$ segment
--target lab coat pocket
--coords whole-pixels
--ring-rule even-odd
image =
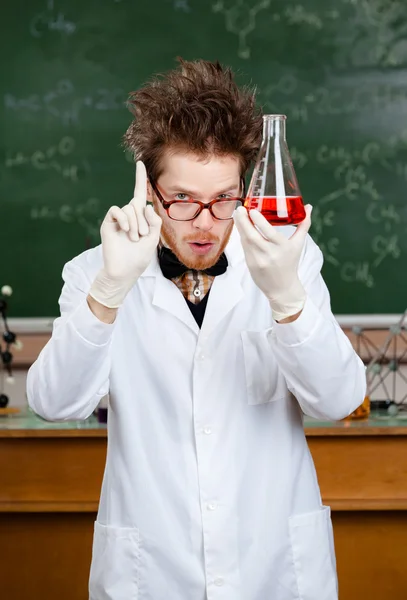
[[[92,562],[89,583],[89,600],[137,600],[139,587],[139,574],[140,546],[139,531],[135,528],[122,528],[105,526],[96,521],[94,527],[94,535],[92,555]]]
[[[280,372],[276,361],[272,351],[268,337],[270,333],[269,329],[261,331],[242,331],[241,334],[243,349],[248,404],[253,405],[262,404],[282,399],[289,393],[283,376]]]
[[[295,574],[298,588],[299,600],[338,600],[338,592],[334,546],[332,526],[329,507],[322,507],[319,511],[292,516],[289,520],[289,527]]]

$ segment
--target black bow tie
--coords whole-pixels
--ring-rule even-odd
[[[173,252],[168,248],[162,246],[158,253],[159,264],[163,274],[168,279],[172,279],[180,276],[192,269],[190,269],[180,262]],[[211,267],[201,271],[206,274],[212,276],[222,275],[227,269],[228,263],[225,253],[222,253],[216,264]]]

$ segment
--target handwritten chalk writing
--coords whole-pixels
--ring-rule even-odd
[[[315,231],[315,235],[319,237],[323,231],[324,227],[330,227],[334,225],[335,216],[335,212],[331,209],[324,213],[323,214],[320,206],[314,206],[312,214],[312,222],[313,234]]]
[[[373,180],[368,180],[360,187],[361,193],[366,194],[364,195],[370,196],[371,199],[375,201],[379,200],[383,197],[382,196],[377,189],[374,184]]]
[[[51,115],[57,119],[60,119],[64,125],[68,125],[77,124],[80,119],[81,112],[88,109],[98,111],[111,111],[124,109],[126,96],[124,90],[121,88],[110,89],[106,88],[101,88],[87,94],[85,96],[76,94],[75,87],[72,81],[65,79],[57,82],[54,88],[42,94],[31,94],[24,98],[19,98],[10,93],[4,94],[4,104],[5,108],[12,111],[25,113],[28,111],[37,113],[42,111]]]
[[[320,199],[320,204],[326,204],[330,202],[336,201],[342,197],[344,197],[350,200],[354,200],[357,198],[356,193],[360,188],[359,184],[356,182],[350,182],[346,187],[342,189],[336,190],[327,194]]]
[[[399,214],[393,204],[385,205],[384,206],[380,203],[373,203],[368,206],[366,213],[366,217],[369,222],[374,224],[379,223],[384,223],[384,227],[386,232],[390,232],[393,224],[395,226],[401,224],[401,218]]]
[[[403,2],[395,2],[376,0],[353,3],[354,15],[349,20],[348,37],[352,50],[353,64],[390,66],[405,63],[405,48],[398,49],[399,42],[405,38],[405,11]]]
[[[333,238],[329,240],[328,239],[327,246],[328,250],[332,253],[336,253],[338,250],[339,243],[339,239],[337,238]]]
[[[327,164],[331,162],[338,161],[348,164],[357,161],[362,162],[368,166],[380,161],[381,155],[386,149],[378,143],[373,141],[368,143],[360,149],[350,150],[342,146],[329,147],[325,143],[319,147],[316,152],[316,159],[319,164]]]
[[[80,105],[74,95],[74,86],[70,80],[60,80],[54,87],[43,94],[32,94],[25,98],[19,98],[10,93],[5,94],[4,99],[5,108],[16,112],[20,112],[24,115],[27,111],[36,112],[43,112],[61,120],[64,125],[69,125],[77,122],[78,120]]]
[[[4,105],[6,109],[27,111],[28,110],[35,112],[46,109],[48,105],[52,103],[53,101],[74,93],[74,86],[70,80],[60,80],[55,87],[44,94],[32,94],[26,98],[18,98],[9,92],[4,95]]]
[[[333,173],[334,177],[336,180],[340,180],[344,179],[348,182],[353,179],[358,179],[353,177],[352,165],[352,161],[343,161],[334,169]]]
[[[68,136],[64,136],[58,143],[49,147],[44,150],[36,150],[28,155],[21,151],[12,154],[8,152],[6,155],[5,164],[6,168],[13,168],[26,165],[32,167],[37,170],[56,170],[64,179],[69,179],[73,182],[79,182],[79,173],[90,170],[88,163],[84,160],[79,164],[66,164],[63,159],[73,153],[76,144],[74,139]]]
[[[124,99],[125,95],[123,89],[119,88],[111,90],[102,88],[104,89],[98,89],[95,94],[97,97],[92,100],[92,96],[87,96],[84,100],[86,104],[92,106],[97,110],[116,110],[124,108]]]
[[[295,6],[289,6],[284,10],[284,14],[289,24],[293,25],[296,24],[305,24],[319,30],[323,28],[323,21],[317,14],[308,12],[306,10],[302,5],[297,5]]]
[[[372,180],[367,180],[364,171],[359,171],[351,169],[344,170],[345,175],[346,187],[333,193],[332,197],[327,197],[323,199],[324,202],[336,199],[335,194],[339,197],[342,193],[344,197],[351,201],[361,198],[364,194],[368,196],[373,200],[379,200],[381,196],[375,187]],[[337,168],[335,175],[340,171]]]
[[[173,6],[175,10],[182,10],[185,12],[190,12],[191,10],[191,8],[189,4],[189,0],[173,0]]]
[[[380,145],[376,142],[369,142],[361,151],[361,157],[364,163],[368,165],[371,164],[379,158],[381,149]]]
[[[320,204],[322,205],[337,200],[343,196],[345,192],[343,189],[339,189],[341,190],[334,190],[334,191],[327,194],[320,199]]]
[[[293,104],[289,103],[285,105],[285,111],[291,120],[303,123],[307,123],[309,120],[309,111],[307,105],[300,105],[300,106]]]
[[[269,84],[263,89],[258,90],[266,96],[269,96],[273,94],[281,93],[285,95],[291,95],[295,93],[298,87],[298,80],[293,75],[289,74],[285,74],[275,82]]]
[[[372,242],[372,248],[374,253],[378,255],[374,261],[372,265],[376,267],[387,257],[392,257],[396,259],[400,257],[401,252],[399,246],[398,239],[398,235],[394,234],[387,238],[381,235],[375,237]]]
[[[73,152],[75,148],[75,142],[73,138],[66,136],[64,136],[57,144],[48,148],[44,151],[38,150],[34,151],[31,156],[24,156],[22,152],[17,152],[15,159],[10,158],[6,158],[6,167],[18,166],[20,164],[33,161],[33,166],[37,166],[37,168],[43,168],[42,164],[45,160],[45,158],[51,158],[56,155],[66,156]],[[16,160],[17,164],[13,164]]]
[[[339,243],[340,243],[338,238],[332,238],[325,242],[320,242],[319,245],[324,257],[324,260],[329,263],[336,267],[340,267],[340,261],[334,256],[338,251]]]
[[[304,167],[307,163],[308,162],[308,158],[306,154],[298,149],[296,147],[292,146],[290,151],[291,157],[294,163],[295,163],[295,167],[300,169]]]
[[[333,172],[335,180],[344,180],[346,184],[346,190],[336,190],[333,196],[324,198],[324,202],[335,199],[344,193],[347,198],[351,200],[355,200],[357,191],[359,196],[363,194],[368,196],[373,200],[379,200],[381,196],[373,180],[367,170],[367,167],[373,164],[381,164],[383,160],[381,156],[382,152],[388,152],[388,149],[383,150],[383,146],[375,142],[369,142],[361,149],[349,150],[342,146],[335,147],[331,148],[324,144],[318,148],[316,154],[316,159],[319,164],[327,165],[332,162],[340,162]]]
[[[388,138],[387,143],[390,148],[393,149],[400,147],[406,147],[407,145],[407,129],[403,129],[405,130],[399,130]]]
[[[398,161],[394,163],[393,168],[394,172],[399,175],[403,177],[405,179],[407,179],[407,164],[399,161]]]
[[[289,118],[291,122],[293,121],[301,123],[306,123],[309,121],[310,115],[307,105],[299,105],[294,103],[288,102],[283,103],[271,100],[270,98],[266,98],[264,103],[264,107],[269,113],[284,114]]]
[[[375,284],[373,276],[370,271],[370,266],[368,262],[345,262],[341,267],[340,272],[340,276],[342,280],[348,283],[361,283],[365,285],[369,288],[372,288]]]
[[[327,20],[337,20],[340,15],[339,11],[334,9],[325,11],[318,11],[318,14],[310,12],[303,6],[298,4],[294,6],[289,6],[285,8],[282,15],[286,20],[289,25],[305,25],[318,30],[322,29]]]
[[[36,38],[40,38],[48,31],[56,32],[67,35],[72,35],[76,30],[76,24],[66,18],[62,12],[55,13],[54,8],[54,1],[48,2],[46,10],[34,16],[30,21],[29,30],[32,36]]]
[[[344,83],[338,90],[333,86],[329,88],[321,86],[315,88],[313,84],[303,84],[302,91],[303,102],[299,104],[294,101],[289,104],[276,97],[280,94],[287,97],[296,95],[298,91],[298,83],[292,75],[286,74],[278,80],[260,89],[261,94],[265,100],[267,106],[277,105],[279,112],[291,111],[291,118],[302,119],[305,123],[304,116],[306,110],[308,115],[315,114],[323,116],[349,115],[362,112],[368,108],[392,113],[396,104],[398,112],[407,113],[407,88],[400,84],[384,84],[355,82],[354,86]]]
[[[342,96],[343,92],[338,90],[329,90],[319,86],[313,93],[308,95],[307,98],[308,103],[312,103],[315,113],[321,115],[327,115],[331,116],[350,113],[354,112],[356,104],[356,97],[347,98],[347,103]]]
[[[34,94],[28,97],[23,99],[19,99],[15,98],[12,94],[4,94],[4,105],[6,109],[30,111],[35,112],[40,111],[42,107],[41,108],[40,101],[38,95]]]
[[[86,231],[87,235],[95,239],[99,238],[100,225],[102,221],[100,201],[96,198],[90,198],[82,204],[72,205],[65,204],[58,207],[51,207],[47,205],[43,205],[38,207],[32,207],[30,213],[31,220],[58,220],[67,224],[79,225]]]
[[[312,217],[312,237],[319,245],[324,257],[324,260],[337,268],[340,264],[339,259],[334,255],[337,254],[339,244],[339,240],[337,237],[331,238],[326,241],[323,240],[324,230],[335,225],[335,213],[331,208],[324,213],[319,205],[316,205],[313,210]]]
[[[326,11],[326,17],[329,19],[335,20],[339,18],[340,14],[338,10],[334,9],[333,9]]]
[[[340,160],[343,161],[350,161],[352,158],[352,153],[348,150],[341,146],[337,147],[330,148],[326,145],[322,145],[316,152],[316,160],[321,164],[327,164],[328,162]]]
[[[361,185],[367,181],[368,177],[366,170],[364,165],[358,165],[358,166],[347,170],[344,178],[347,183],[351,183],[351,182],[355,183],[357,182]]]
[[[252,7],[247,6],[245,0],[235,0],[235,3],[230,8],[226,8],[226,2],[223,0],[219,0],[212,5],[213,12],[223,14],[225,18],[226,30],[238,36],[238,57],[245,59],[250,58],[251,50],[247,40],[248,36],[256,29],[256,21],[258,13],[270,6],[272,0],[261,0]]]
[[[363,11],[363,16],[365,20],[365,24],[381,29],[388,23],[392,23],[394,18],[401,17],[403,16],[402,12],[396,2],[393,3],[389,2],[366,1],[366,0],[361,3],[360,9]],[[385,11],[383,8],[383,3],[385,6]]]

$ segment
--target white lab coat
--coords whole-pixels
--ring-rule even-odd
[[[101,246],[85,252],[64,266],[65,283],[60,300],[61,317],[55,320],[53,335],[28,373],[28,397],[31,407],[45,419],[86,419],[104,395],[110,393],[107,460],[95,530],[90,581],[90,600],[325,600],[337,600],[337,584],[330,509],[322,506],[316,474],[303,431],[302,411],[314,417],[336,420],[346,416],[363,401],[365,390],[364,367],[331,314],[328,291],[320,275],[323,255],[309,236],[298,271],[308,296],[303,312],[295,322],[286,325],[273,322],[269,302],[254,283],[248,271],[238,233],[235,229],[226,250],[230,267],[213,282],[202,328],[198,327],[179,289],[162,275],[156,256],[128,295],[113,325],[101,323],[91,312],[85,300],[92,281],[102,263]],[[281,229],[288,236],[293,228]]]

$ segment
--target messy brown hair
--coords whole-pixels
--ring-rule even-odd
[[[160,159],[166,149],[191,151],[205,158],[211,154],[220,155],[233,154],[239,158],[242,176],[246,171],[257,154],[261,143],[262,133],[262,113],[255,105],[255,90],[247,86],[238,87],[231,69],[222,67],[219,62],[211,62],[203,60],[189,61],[178,58],[179,66],[175,69],[163,74],[155,76],[141,88],[129,95],[128,106],[135,117],[124,137],[125,147],[133,153],[135,160],[141,160],[145,163],[148,174],[153,180],[157,180],[162,171]]]

